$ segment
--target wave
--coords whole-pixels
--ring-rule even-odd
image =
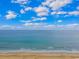
[[[25,52],[28,53],[26,52],[38,53],[79,53],[79,50],[35,50],[29,49],[21,48],[17,50],[0,50],[0,53],[12,53],[21,52]]]

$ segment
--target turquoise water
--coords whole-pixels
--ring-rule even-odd
[[[64,31],[60,30],[0,30],[0,50],[15,50],[24,49],[28,50],[26,49],[37,50],[79,50],[79,31],[73,30],[62,30]]]

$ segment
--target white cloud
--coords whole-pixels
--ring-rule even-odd
[[[47,17],[32,17],[32,19],[26,20],[20,20],[20,22],[26,23],[30,23],[34,21],[42,21],[47,20]]]
[[[79,11],[71,11],[73,12],[68,12],[69,15],[79,15]]]
[[[25,12],[25,10],[21,9],[20,12],[22,14],[26,13]]]
[[[74,26],[78,26],[79,24],[75,23],[71,24],[66,25],[71,27]]]
[[[45,17],[37,18],[33,17],[32,20],[32,21],[36,21],[41,20],[39,21],[47,20],[47,18]]]
[[[75,10],[76,11],[65,12],[67,11],[55,11],[51,12],[51,15],[62,15],[62,13],[66,18],[66,16],[75,15],[75,16],[79,15],[79,11]],[[64,15],[64,14],[65,14],[66,15]]]
[[[34,9],[34,10],[37,14],[39,16],[47,16],[49,12],[49,9],[46,7],[40,6],[35,8]]]
[[[11,27],[11,25],[4,25],[0,26],[4,28],[5,27]]]
[[[42,5],[47,6],[53,10],[57,10],[62,7],[72,2],[72,0],[46,0],[46,1],[42,3]]]
[[[37,12],[48,12],[48,9],[46,7],[40,6],[38,7],[36,7],[35,10]]]
[[[28,11],[34,9],[31,7],[27,7],[23,10]]]
[[[57,12],[51,12],[51,15],[53,15],[57,14]]]
[[[10,2],[14,3],[25,4],[29,1],[27,0],[13,0]]]
[[[43,26],[47,24],[45,23],[26,23],[23,25],[28,26],[36,26],[34,27]]]
[[[6,15],[5,16],[6,19],[12,19],[16,18],[17,14],[13,11],[8,11]]]
[[[20,22],[27,23],[29,23],[33,21],[31,20],[20,20]]]
[[[48,24],[43,27],[47,30],[54,30],[57,26],[52,24]]]
[[[59,11],[61,12],[57,12],[57,14],[67,14],[67,12],[63,11]]]
[[[42,18],[39,19],[41,20],[47,20],[47,18],[46,17],[42,17]]]
[[[69,12],[61,11],[55,11],[51,12],[51,15],[58,15],[63,14],[67,14]]]
[[[14,31],[16,26],[10,25],[2,25],[1,24],[0,29],[4,30],[8,30],[13,29],[14,29]]]
[[[30,10],[32,10],[32,7],[25,7],[25,8],[20,10],[20,13],[23,14]]]
[[[60,23],[64,21],[61,20],[56,21]]]
[[[30,23],[26,21],[22,21],[24,22],[23,26],[31,26],[33,23],[30,22]]]
[[[49,14],[45,12],[41,12],[36,15],[38,16],[47,16]]]

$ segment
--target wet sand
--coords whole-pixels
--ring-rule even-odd
[[[65,53],[57,52],[59,53],[51,52],[45,52],[47,53],[43,52],[39,53],[41,52],[37,53],[38,52],[12,52],[10,53],[0,53],[0,59],[79,59],[79,53]]]

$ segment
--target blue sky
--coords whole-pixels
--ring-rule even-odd
[[[42,29],[49,30],[58,29],[58,30],[62,29],[66,30],[64,29],[71,29],[69,30],[75,29],[79,29],[79,2],[78,4],[79,0],[1,0],[0,3],[0,29],[4,29],[2,30],[7,29],[27,29],[31,30],[36,29],[34,30],[38,29],[38,30]]]

